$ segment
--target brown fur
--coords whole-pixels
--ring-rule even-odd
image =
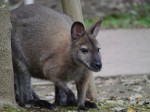
[[[91,63],[96,62],[100,62],[100,55],[97,51],[98,47],[98,43],[95,38],[98,32],[97,30],[95,35],[94,29],[99,28],[101,21],[95,24],[95,26],[91,30],[85,31],[83,26],[78,23],[76,23],[74,27],[72,26],[73,22],[70,18],[62,14],[56,12],[50,9],[41,6],[33,5],[29,5],[23,7],[18,10],[15,10],[12,14],[11,18],[14,29],[14,35],[11,41],[21,45],[22,57],[26,57],[24,59],[27,65],[28,65],[27,69],[29,69],[31,75],[38,78],[50,80],[54,82],[58,86],[62,88],[67,92],[69,90],[66,86],[66,82],[73,80],[76,82],[78,93],[79,107],[84,107],[84,103],[86,90],[90,74],[90,70],[95,71],[99,71],[100,69],[95,68],[91,66]],[[88,55],[83,54],[80,50],[83,47],[88,47]],[[16,53],[12,55],[17,55]],[[73,32],[70,30],[73,29]]]

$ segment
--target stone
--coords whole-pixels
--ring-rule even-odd
[[[122,105],[124,104],[124,101],[122,100],[117,100],[117,104]]]
[[[125,108],[119,107],[115,107],[113,108],[114,112],[127,112],[127,109]]]
[[[109,100],[107,100],[106,103],[113,104],[117,104],[117,101]]]

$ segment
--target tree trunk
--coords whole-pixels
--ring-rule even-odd
[[[74,21],[79,21],[83,23],[83,17],[81,7],[80,0],[61,0],[62,5],[63,9],[63,12],[67,15],[71,17]],[[96,86],[95,84],[93,74],[90,78],[90,79],[87,92],[87,98],[91,99],[92,100],[96,100],[97,95],[97,91]]]
[[[74,21],[78,21],[83,22],[83,17],[81,7],[80,0],[61,0],[62,5],[63,9],[63,12],[74,20]]]
[[[10,30],[11,26],[10,21],[10,17],[7,3],[4,2],[7,0],[0,0],[0,105],[3,104],[15,104],[14,87],[14,80],[13,73],[12,62],[11,47]]]

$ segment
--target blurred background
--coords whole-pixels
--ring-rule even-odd
[[[87,26],[91,25],[98,17],[105,17],[105,20],[102,28],[146,28],[150,27],[150,0],[81,0],[81,4],[84,18],[84,21]],[[62,0],[24,0],[25,3],[31,3],[34,1],[35,4],[41,4],[48,7],[60,12],[62,12],[61,1]],[[21,0],[10,0],[10,4],[14,4]]]

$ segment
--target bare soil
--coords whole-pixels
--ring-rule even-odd
[[[141,104],[145,102],[150,102],[150,74],[148,75],[124,76],[120,76],[102,77],[98,77],[95,79],[98,92],[98,102],[107,101],[116,101],[122,103],[126,103],[137,104],[137,103]],[[49,100],[47,101],[53,102],[54,100],[54,88],[52,83],[46,82],[39,82],[38,80],[38,83],[33,83],[33,87],[34,89],[40,97],[42,99]],[[76,89],[74,85],[72,84],[70,84],[71,89],[73,90],[76,95]]]

